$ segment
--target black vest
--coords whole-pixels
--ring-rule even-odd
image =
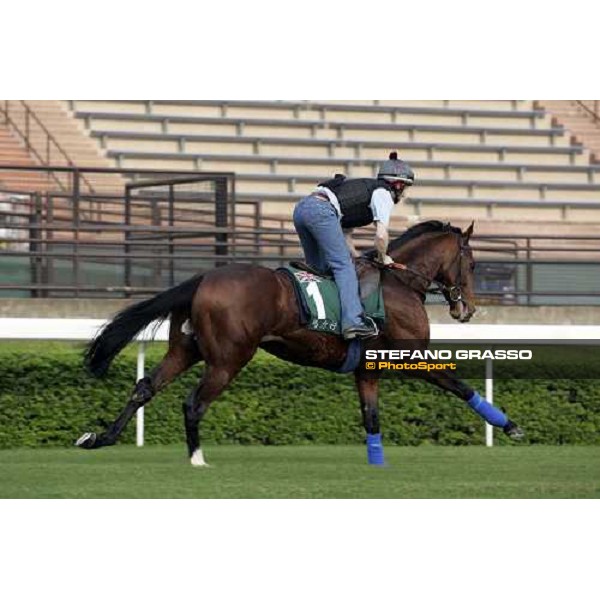
[[[337,176],[333,179],[320,183],[319,186],[328,188],[335,194],[339,202],[342,215],[341,226],[344,228],[351,228],[364,226],[372,223],[374,219],[372,211],[370,207],[371,198],[374,191],[379,188],[383,188],[389,191],[393,195],[393,189],[389,186],[385,180],[369,178],[347,179],[342,175],[335,175]]]

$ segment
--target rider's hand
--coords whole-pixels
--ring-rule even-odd
[[[384,255],[383,257],[379,256],[378,258],[378,262],[385,266],[388,266],[394,263],[394,260],[388,255]]]

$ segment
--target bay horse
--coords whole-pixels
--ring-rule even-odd
[[[80,448],[93,449],[114,444],[133,415],[178,376],[200,361],[206,363],[203,375],[182,405],[188,453],[193,466],[206,465],[200,444],[199,425],[211,403],[218,397],[260,348],[280,358],[300,365],[335,369],[345,362],[349,343],[335,335],[307,330],[301,326],[299,308],[292,284],[285,274],[260,266],[230,264],[198,275],[172,288],[124,309],[95,337],[85,353],[85,365],[94,376],[102,376],[118,353],[142,330],[153,321],[170,318],[168,350],[160,363],[148,376],[138,381],[124,409],[113,423],[102,433],[85,433],[75,442]],[[380,268],[386,317],[385,325],[377,338],[363,342],[365,348],[391,348],[397,340],[417,340],[426,346],[429,342],[429,321],[424,305],[425,293],[432,283],[439,287],[449,305],[450,316],[461,322],[467,322],[476,311],[473,284],[474,258],[468,242],[473,232],[473,224],[465,231],[437,221],[428,221],[411,227],[389,245],[388,253],[401,270],[373,266],[374,250],[357,261],[359,275]],[[523,435],[520,428],[451,373],[444,371],[419,371],[417,376],[461,398],[486,420],[517,440]],[[383,464],[378,405],[378,379],[357,369],[354,374],[367,441],[369,463]]]

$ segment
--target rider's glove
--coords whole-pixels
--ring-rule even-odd
[[[394,263],[394,260],[388,255],[384,255],[383,258],[379,257],[378,258],[378,263],[379,261],[382,265],[386,266],[390,265]]]

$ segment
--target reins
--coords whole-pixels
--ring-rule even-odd
[[[462,291],[460,281],[458,285],[450,286],[436,280],[430,280],[430,278],[422,273],[402,263],[394,263],[383,267],[393,271],[402,271],[407,272],[420,278],[428,282],[428,286],[434,283],[436,287],[432,288],[428,287],[425,291],[425,293],[434,294],[440,294],[447,293],[449,298],[454,302],[459,302],[462,298]],[[459,281],[460,279],[460,272],[459,274]]]
[[[464,247],[462,238],[460,238],[460,246],[457,258],[459,262],[458,281],[455,285],[449,286],[428,276],[417,270],[403,263],[395,262],[389,265],[384,265],[370,258],[362,257],[360,258],[382,270],[407,272],[427,282],[427,288],[423,291],[416,289],[408,283],[403,281],[418,292],[426,294],[446,294],[451,301],[455,303],[463,299],[462,288],[462,265],[460,264],[464,251]],[[433,283],[438,287],[432,288],[429,287]]]

